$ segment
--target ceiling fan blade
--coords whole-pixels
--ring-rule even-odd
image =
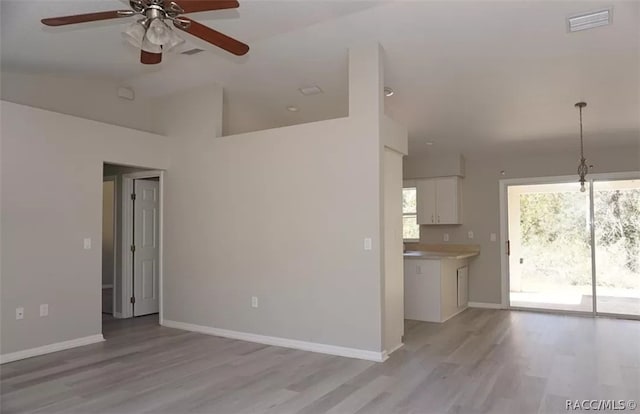
[[[189,21],[190,23],[189,27],[185,28],[181,27],[178,23],[174,22],[174,24],[177,28],[225,50],[233,54],[240,56],[246,54],[249,50],[249,46],[239,41],[210,28],[185,17],[181,17],[182,20]]]
[[[237,8],[239,7],[238,1],[234,0],[174,0],[174,2],[184,10],[184,13],[191,13],[196,12],[217,10]]]
[[[152,65],[155,64],[159,64],[162,60],[162,53],[156,53],[148,52],[144,50],[141,50],[141,55],[140,60],[142,64]]]
[[[132,10],[115,10],[113,11],[109,11],[92,13],[58,17],[41,19],[41,21],[44,25],[51,26],[59,26],[73,24],[96,21],[125,17],[132,15]]]

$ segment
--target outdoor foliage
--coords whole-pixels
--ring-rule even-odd
[[[417,211],[416,197],[417,195],[416,188],[403,188],[403,239],[419,239],[419,227],[417,224],[416,210]]]
[[[551,281],[555,283],[579,286],[591,284],[591,259],[589,219],[589,200],[588,193],[572,192],[563,192],[522,194],[520,198],[523,266],[522,277],[530,280]],[[621,190],[599,190],[594,192],[594,214],[595,220],[597,285],[602,286],[631,289],[640,287],[640,189],[625,189]]]

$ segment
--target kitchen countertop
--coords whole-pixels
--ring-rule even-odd
[[[450,244],[432,244],[410,243],[405,243],[405,248],[404,259],[411,259],[437,260],[442,259],[464,259],[473,257],[479,255],[480,251],[480,245]]]
[[[431,251],[407,251],[402,255],[406,259],[418,259],[429,260],[452,259],[463,259],[472,257],[477,256],[480,252],[466,252],[462,251],[458,252],[451,251],[447,252]]]

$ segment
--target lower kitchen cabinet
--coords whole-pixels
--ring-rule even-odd
[[[433,322],[443,322],[467,308],[468,300],[468,259],[454,259],[440,258],[438,259],[405,259],[404,267],[405,311],[405,319]]]

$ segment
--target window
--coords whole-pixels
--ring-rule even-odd
[[[406,241],[415,241],[419,240],[419,226],[417,223],[417,211],[416,202],[417,192],[416,187],[410,187],[406,188],[403,188],[403,239]]]

